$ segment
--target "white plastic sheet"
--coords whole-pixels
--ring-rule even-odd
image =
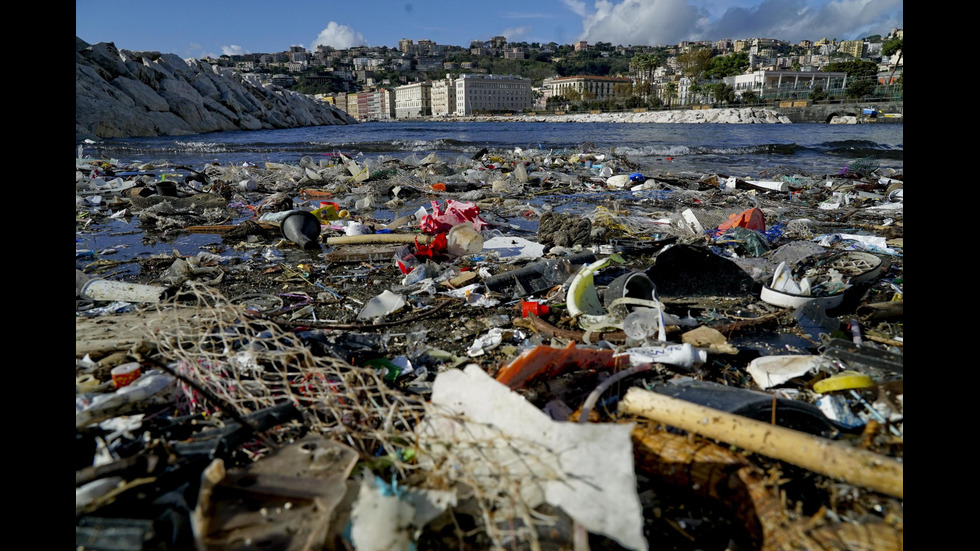
[[[463,370],[451,370],[439,374],[434,383],[431,403],[445,415],[429,415],[420,428],[421,449],[451,448],[462,469],[486,469],[486,476],[493,477],[496,469],[505,469],[510,476],[519,476],[522,480],[520,496],[531,508],[545,502],[561,508],[588,531],[610,537],[628,549],[644,551],[649,547],[643,536],[642,508],[637,492],[631,439],[632,423],[584,424],[552,421],[549,416],[519,395],[493,379],[478,366],[470,364]]]

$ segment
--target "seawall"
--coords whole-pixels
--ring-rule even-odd
[[[897,123],[903,122],[903,102],[875,102],[862,104],[850,103],[832,103],[801,106],[774,106],[770,108],[786,117],[793,123],[828,123],[835,117],[854,117],[860,122]],[[874,117],[863,113],[864,109],[873,109],[877,111]]]

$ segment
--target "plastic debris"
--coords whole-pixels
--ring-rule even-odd
[[[606,535],[628,549],[647,550],[648,544],[642,533],[642,509],[636,490],[630,435],[633,425],[629,423],[606,425],[555,423],[543,412],[487,375],[477,366],[472,364],[461,370],[448,371],[439,375],[433,387],[432,402],[444,415],[426,419],[420,437],[425,445],[441,446],[447,433],[455,436],[453,446],[457,461],[485,464],[487,475],[491,475],[496,465],[506,471],[495,476],[523,478],[520,494],[510,497],[523,501],[530,507],[546,502],[561,508],[590,532]],[[487,442],[506,441],[509,445],[488,447]]]

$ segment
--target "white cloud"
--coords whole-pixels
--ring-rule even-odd
[[[341,25],[331,20],[326,28],[322,30],[312,44],[312,49],[314,49],[319,45],[325,45],[330,46],[336,49],[347,49],[356,46],[365,46],[369,45],[362,35],[346,25]]]
[[[699,8],[689,5],[686,0],[625,0],[617,4],[609,0],[594,1],[594,11],[583,16],[583,32],[580,39],[593,43],[601,41],[615,44],[650,45],[673,44],[700,33],[706,16]]]
[[[242,55],[248,53],[241,46],[237,45],[228,45],[226,46],[222,46],[222,54],[231,56],[234,55]]]
[[[600,41],[616,44],[649,45],[675,44],[685,40],[709,40],[766,37],[794,42],[805,39],[816,40],[824,37],[842,40],[859,38],[873,34],[886,34],[894,27],[903,28],[903,0],[739,0],[722,12],[718,8],[722,3],[705,0],[596,0],[590,9],[584,0],[561,0],[567,8],[582,18],[583,31],[579,39],[594,43]]]
[[[507,38],[508,42],[518,42],[532,31],[532,27],[528,26],[523,26],[519,27],[514,27],[505,29],[499,33],[499,36],[503,36]]]
[[[573,13],[582,17],[586,17],[586,2],[579,0],[562,0],[562,3],[566,5]]]

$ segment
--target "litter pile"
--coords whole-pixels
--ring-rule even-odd
[[[366,159],[341,153],[291,164],[192,167],[83,158],[76,159],[76,242],[112,242],[112,224],[136,225],[145,245],[198,236],[200,252],[125,256],[125,246],[76,249],[76,548],[81,549],[793,549],[901,549],[903,545],[903,177],[865,158],[832,175],[647,174],[624,157],[585,144],[577,151],[523,150],[488,152],[447,161],[436,156]]]

